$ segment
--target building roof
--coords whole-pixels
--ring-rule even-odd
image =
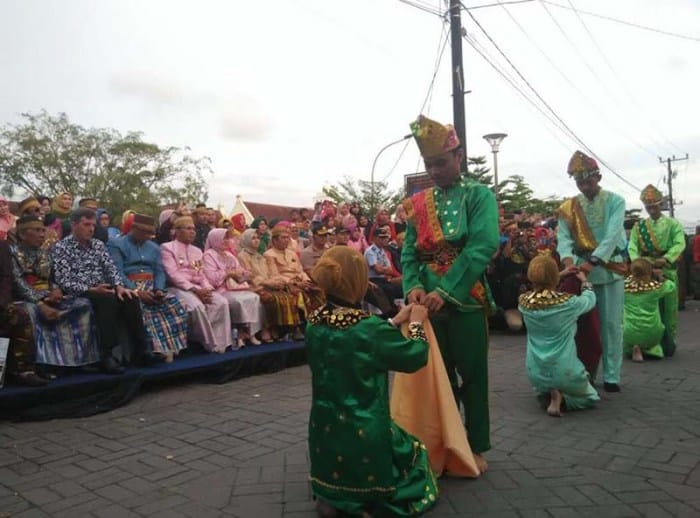
[[[299,209],[303,207],[297,207],[271,204],[246,201],[244,203],[247,208],[254,217],[264,216],[268,221],[273,219],[284,220],[290,219],[289,218],[290,211],[294,209]],[[313,212],[313,209],[308,208],[309,212]]]

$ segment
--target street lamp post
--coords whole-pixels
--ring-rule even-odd
[[[375,169],[379,156],[388,148],[394,145],[413,137],[413,134],[408,134],[399,139],[393,141],[381,148],[375,157],[372,165],[371,172],[371,183],[370,202],[371,206],[370,209],[372,217],[374,217],[375,203],[375,184],[374,179],[375,173]]]
[[[494,166],[494,194],[498,200],[498,173],[497,154],[499,151],[500,142],[508,135],[504,133],[493,133],[484,135],[483,137],[490,145],[492,149]]]

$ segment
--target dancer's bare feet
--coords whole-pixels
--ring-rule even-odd
[[[644,359],[640,348],[638,345],[634,345],[632,349],[632,361],[635,362],[644,362]]]
[[[547,409],[547,414],[554,417],[562,417],[561,407],[562,401],[562,397],[561,392],[555,389],[550,391],[550,397],[551,395],[550,403]]]
[[[479,469],[480,473],[485,473],[488,469],[488,464],[485,458],[480,454],[474,454],[474,458],[478,469]]]

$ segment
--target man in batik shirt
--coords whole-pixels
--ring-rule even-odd
[[[653,268],[663,273],[664,278],[673,281],[675,289],[662,298],[660,303],[662,322],[666,329],[661,343],[663,350],[664,356],[669,357],[675,353],[678,322],[678,261],[685,249],[686,244],[684,231],[681,223],[674,218],[662,214],[661,206],[664,200],[662,193],[652,185],[648,185],[643,189],[640,198],[644,205],[649,217],[641,220],[635,224],[631,232],[628,247],[629,256],[632,261],[641,257],[651,262]]]
[[[167,295],[166,279],[159,246],[149,239],[155,234],[155,219],[144,214],[135,214],[132,226],[128,234],[111,239],[108,244],[108,248],[115,264],[121,275],[126,287],[135,291],[139,299],[147,337],[147,354],[160,357],[169,363],[180,350],[187,348],[187,313],[176,297]]]
[[[96,214],[92,209],[83,207],[75,210],[70,217],[71,235],[56,243],[50,252],[56,282],[63,292],[70,295],[86,297],[91,301],[96,318],[99,338],[102,370],[115,375],[124,371],[115,360],[114,353],[123,361],[134,351],[137,356],[145,349],[145,333],[138,299],[132,291],[124,286],[123,281],[103,242],[93,237],[96,225]]]

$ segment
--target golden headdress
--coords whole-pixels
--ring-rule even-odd
[[[411,131],[415,139],[423,158],[431,158],[453,150],[459,147],[460,142],[455,129],[452,125],[445,125],[421,115],[416,120],[410,124]]]
[[[658,190],[654,185],[648,184],[641,192],[640,199],[644,205],[654,205],[658,204],[662,202],[664,197],[660,190]]]
[[[589,177],[594,175],[599,174],[599,167],[595,159],[577,150],[572,156],[568,164],[567,170],[568,174],[576,180],[584,180]]]

